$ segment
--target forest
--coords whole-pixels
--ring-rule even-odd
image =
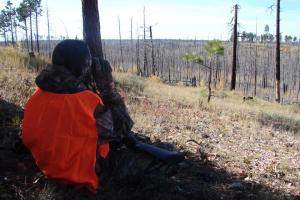
[[[135,38],[134,33],[133,26],[131,18],[131,27],[128,27],[131,36],[130,40],[122,40],[121,24],[119,18],[119,36],[120,40],[103,40],[103,47],[104,55],[112,64],[114,70],[126,72],[129,70],[143,76],[159,76],[164,82],[173,83],[183,82],[187,85],[192,85],[192,78],[196,79],[197,85],[204,85],[208,80],[208,70],[195,62],[189,62],[183,56],[188,53],[195,53],[203,58],[203,61],[207,66],[209,58],[203,46],[209,41],[201,40],[165,40],[153,38],[154,29],[146,24],[146,16],[144,7],[144,15],[143,33],[138,32]],[[213,77],[213,84],[214,88],[221,87],[234,89],[229,85],[233,83],[232,73],[233,75],[232,63],[234,59],[236,63],[236,72],[237,89],[244,92],[244,96],[256,96],[268,100],[275,100],[276,77],[273,76],[276,72],[276,43],[275,36],[269,32],[270,29],[267,23],[264,28],[264,33],[260,35],[250,32],[233,32],[229,41],[221,41],[224,48],[224,54],[216,56],[212,59]],[[69,38],[66,36],[55,37],[50,35],[49,26],[48,9],[42,9],[41,1],[24,1],[18,5],[13,5],[9,0],[6,6],[1,12],[1,23],[0,28],[3,39],[1,45],[18,45],[25,51],[29,53],[36,53],[50,56],[54,47],[60,40]],[[299,56],[300,52],[299,41],[296,36],[287,35],[283,36],[279,33],[279,40],[281,44],[280,50],[281,54],[280,75],[281,75],[280,88],[282,95],[279,102],[299,105],[300,81]],[[39,35],[39,18],[42,14],[46,15],[48,22],[48,35]],[[238,25],[238,20],[233,20],[238,18],[239,6],[236,5],[232,7],[237,10],[232,19],[232,28]],[[22,30],[24,35],[19,36],[22,39],[18,40],[18,28]],[[233,47],[234,37],[237,41],[236,48]],[[236,56],[233,60],[233,51],[236,51]]]
[[[134,19],[130,17],[130,27],[124,27],[119,16],[116,26],[118,38],[102,38],[102,10],[106,9],[101,0],[81,0],[82,12],[77,15],[83,18],[83,36],[69,37],[67,31],[65,35],[56,35],[52,28],[51,7],[46,6],[47,0],[23,0],[15,4],[11,0],[7,0],[0,9],[0,164],[0,199],[201,199],[300,199],[300,40],[299,36],[287,33],[282,28],[288,19],[282,20],[281,15],[285,10],[285,1],[273,0],[271,5],[267,4],[262,9],[274,13],[275,31],[270,31],[272,24],[266,24],[259,28],[256,18],[256,31],[248,31],[241,27],[240,21],[246,9],[237,2],[228,6],[231,18],[227,19],[230,35],[229,39],[161,39],[157,34],[159,27],[150,23],[148,19],[156,13],[147,12],[148,6],[141,7],[142,25],[134,24]],[[167,167],[156,168],[146,155],[141,162],[146,166],[150,165],[155,168],[154,172],[139,171],[129,162],[121,168],[119,165],[111,172],[109,181],[94,195],[82,188],[77,188],[67,184],[58,183],[45,175],[35,163],[32,157],[21,143],[22,127],[26,103],[34,93],[36,86],[35,77],[50,66],[53,51],[58,44],[67,39],[82,40],[86,42],[92,56],[107,60],[111,65],[114,82],[118,92],[122,98],[134,123],[133,131],[143,138],[143,142],[184,155],[184,161]],[[129,149],[126,155],[130,158],[136,156]],[[258,33],[258,28],[265,31]],[[120,159],[115,164],[123,163]],[[126,171],[129,175],[120,174]],[[63,24],[67,30],[68,24]]]

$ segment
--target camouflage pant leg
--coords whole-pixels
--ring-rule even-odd
[[[100,178],[100,185],[105,185],[109,182],[121,180],[128,177],[138,176],[140,174],[146,173],[147,169],[153,164],[157,163],[155,158],[143,152],[139,152],[131,149],[125,148],[117,150],[112,150],[106,159],[98,159],[97,163],[99,167],[97,169],[97,173]]]

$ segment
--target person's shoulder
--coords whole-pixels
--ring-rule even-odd
[[[89,98],[95,100],[93,101],[99,102],[99,104],[103,105],[103,101],[102,100],[99,96],[100,95],[98,95],[92,91],[88,90],[86,90],[80,93],[82,94]]]

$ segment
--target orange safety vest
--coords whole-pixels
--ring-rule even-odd
[[[94,113],[95,109],[98,104],[103,105],[101,99],[95,94],[90,91],[85,91],[72,94],[60,94],[44,91],[38,88],[26,105],[22,129],[22,141],[30,150],[38,166],[47,177],[60,181],[88,187],[91,191],[96,192],[98,188],[98,178],[95,171],[98,136]],[[101,157],[105,158],[109,151],[109,144],[98,145],[98,152]]]

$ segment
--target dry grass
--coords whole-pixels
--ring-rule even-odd
[[[285,195],[300,191],[300,156],[299,152],[300,146],[300,138],[299,134],[300,116],[299,110],[293,106],[275,104],[259,99],[243,102],[241,94],[217,89],[210,104],[206,102],[207,92],[204,87],[198,88],[179,86],[170,86],[162,83],[156,78],[142,78],[131,74],[113,73],[114,78],[118,87],[126,92],[125,99],[131,114],[135,122],[134,130],[150,137],[153,141],[157,140],[175,145],[179,150],[189,153],[188,159],[195,159],[202,163],[211,162],[218,168],[223,169],[227,172],[248,179],[242,180],[247,184],[257,183],[267,186],[271,192],[278,191]],[[0,71],[0,97],[22,106],[30,96],[34,89],[34,80],[37,69],[43,68],[48,61],[43,58],[29,61],[37,65],[31,68],[25,55],[21,54],[10,48],[6,49],[0,48],[0,64],[4,69]],[[197,176],[193,177],[188,176],[200,173],[198,165],[192,165],[190,169],[182,169],[183,176],[174,177],[178,184],[188,182],[190,187],[195,183],[195,188],[199,187],[199,182],[204,181]],[[50,199],[58,195],[52,187],[46,187],[40,192],[39,199]],[[220,186],[210,182],[203,184],[211,191],[229,187],[218,179]],[[266,196],[259,190],[254,198],[259,199],[271,198]],[[197,141],[199,145],[189,140]]]
[[[11,47],[6,48],[0,47],[0,69],[1,67],[0,76],[0,97],[23,107],[24,105],[35,89],[34,79],[38,71],[46,67],[49,62],[49,59],[42,57],[29,58],[26,54],[17,51]]]
[[[217,113],[221,115],[229,115],[233,119],[257,121],[263,125],[272,125],[274,128],[291,131],[297,134],[300,130],[300,111],[295,105],[283,105],[266,101],[256,98],[253,100],[243,102],[242,95],[237,92],[233,92],[221,90],[216,90],[212,102],[208,104],[206,101],[207,93],[206,87],[196,88],[180,86],[172,86],[163,84],[158,81],[150,79],[144,79],[131,74],[115,73],[114,74],[115,79],[119,86],[127,92],[132,92],[139,95],[155,99],[155,101],[170,101],[185,107],[189,107],[197,109],[202,109]]]

